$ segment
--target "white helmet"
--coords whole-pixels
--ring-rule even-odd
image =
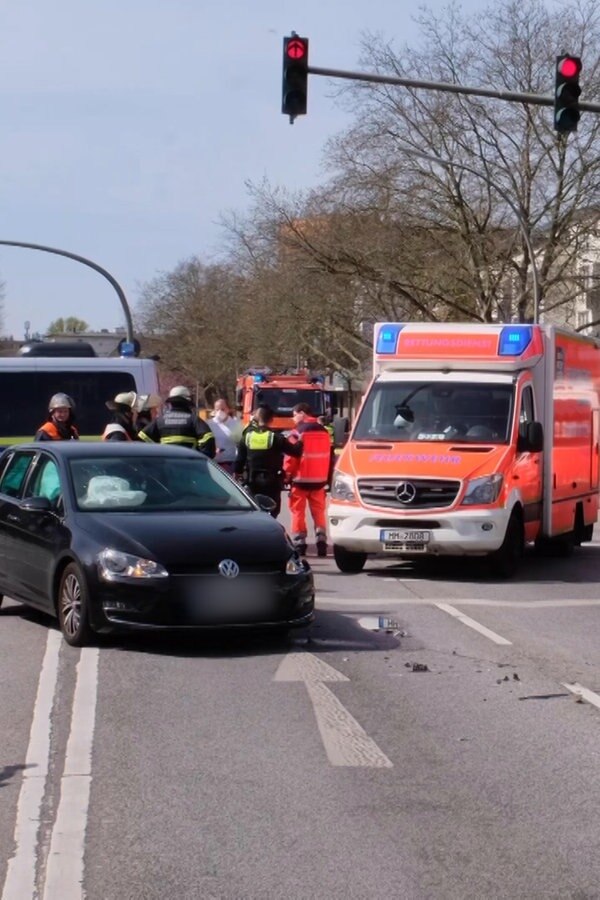
[[[136,406],[137,400],[137,394],[133,391],[118,393],[114,398],[114,400],[107,401],[105,405],[110,409],[113,410],[121,406],[125,406],[133,410]]]
[[[174,387],[169,391],[168,398],[169,400],[174,399],[181,399],[186,401],[192,404],[192,397],[191,392],[187,386],[179,385]]]
[[[135,408],[138,413],[147,410],[158,408],[162,402],[160,396],[150,393],[152,394],[138,394]]]

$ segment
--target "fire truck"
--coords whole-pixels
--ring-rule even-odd
[[[600,464],[600,341],[550,325],[486,325],[411,323],[379,323],[375,326],[373,380],[334,473],[328,510],[329,529],[337,565],[344,572],[360,572],[370,554],[405,559],[441,556],[485,557],[490,571],[500,577],[508,577],[515,571],[527,542],[555,555],[565,555],[582,542],[591,540],[599,508]]]
[[[274,411],[274,417],[272,426],[275,430],[286,431],[293,429],[292,408],[299,403],[307,403],[314,417],[324,415],[330,410],[330,395],[324,388],[322,376],[311,376],[308,370],[299,370],[277,373],[267,368],[254,368],[237,378],[236,391],[236,404],[244,425],[248,425],[253,410],[260,404],[266,404]]]

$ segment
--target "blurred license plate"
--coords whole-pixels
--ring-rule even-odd
[[[430,532],[419,530],[380,530],[380,539],[383,543],[406,544],[425,544],[429,542],[430,538]]]
[[[208,612],[229,616],[238,614],[243,616],[261,611],[267,607],[270,595],[268,587],[261,578],[253,578],[246,581],[234,580],[230,582],[222,581],[214,583],[202,601],[202,608]]]

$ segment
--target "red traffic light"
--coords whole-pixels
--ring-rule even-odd
[[[566,56],[560,61],[558,66],[558,70],[561,76],[565,78],[574,78],[579,75],[582,67],[581,60],[578,58]]]
[[[289,59],[296,61],[301,60],[307,55],[307,46],[305,42],[298,38],[293,38],[288,41],[286,49],[286,53]]]

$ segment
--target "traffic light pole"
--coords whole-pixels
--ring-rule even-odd
[[[484,173],[461,163],[456,163],[433,154],[426,153],[408,148],[400,147],[401,152],[441,166],[447,169],[453,168],[467,172],[483,180],[499,194],[515,214],[531,261],[533,294],[533,320],[536,325],[539,320],[540,296],[539,275],[536,264],[533,246],[527,228],[526,223],[514,202],[506,192]]]
[[[47,246],[24,242],[4,240],[0,240],[0,245],[10,246],[38,250],[58,255],[72,259],[85,265],[93,269],[105,277],[116,291],[124,313],[126,325],[126,338],[129,343],[133,343],[134,339],[133,334],[133,327],[131,314],[128,303],[123,290],[114,277],[106,270],[94,262],[86,258],[67,251]]]
[[[425,81],[398,77],[309,66],[307,73],[311,74],[344,79],[394,85],[453,93],[494,98],[512,102],[516,102],[546,106],[554,106],[555,97],[538,94],[502,91],[442,82]],[[581,101],[578,103],[579,109],[592,112],[600,112],[600,104]]]

